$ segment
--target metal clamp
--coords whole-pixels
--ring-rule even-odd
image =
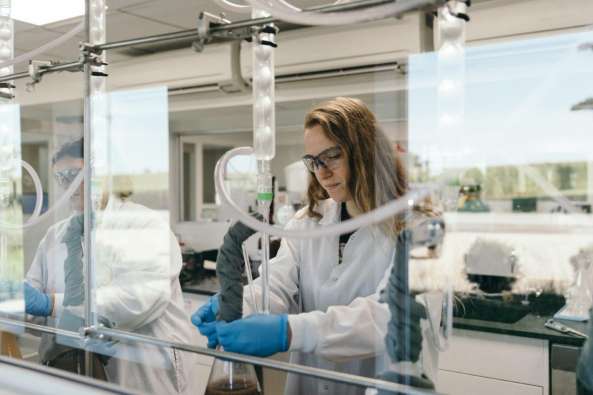
[[[92,325],[88,326],[79,328],[79,335],[82,337],[93,337],[99,339],[100,339],[104,338],[104,334],[100,333],[98,333],[98,329],[96,325]]]
[[[214,26],[218,26],[232,23],[231,21],[225,18],[224,14],[216,15],[204,11],[199,14],[197,22],[198,39],[192,43],[192,48],[197,52],[202,52],[206,44],[212,40],[212,36],[210,33],[210,28]]]
[[[52,61],[30,60],[28,67],[28,73],[32,81],[26,84],[26,89],[29,93],[34,90],[34,86],[41,81],[44,71],[45,70],[53,65]]]
[[[451,0],[446,3],[449,10],[449,13],[453,16],[463,20],[466,22],[470,22],[470,18],[467,13],[467,9],[471,6],[471,0]]]
[[[37,83],[41,81],[43,72],[43,70],[53,65],[52,61],[31,60],[29,63],[28,70],[29,75],[33,81],[33,83]]]
[[[12,93],[12,89],[15,89],[15,85],[11,83],[7,82],[0,82],[0,98],[11,100],[16,96]]]
[[[267,24],[263,26],[255,26],[252,28],[253,32],[253,36],[257,38],[257,44],[269,46],[273,48],[277,48],[278,46],[275,40],[279,30],[277,26],[273,24]],[[259,35],[266,34],[268,39],[261,39]]]
[[[96,66],[102,65],[99,63],[104,63],[103,65],[106,65],[106,63],[102,62],[99,57],[103,54],[103,50],[99,47],[86,42],[80,42],[79,47],[82,56],[86,59],[91,62],[97,62]],[[99,58],[99,60],[96,59]]]
[[[101,57],[104,51],[96,46],[95,46],[85,42],[80,42],[80,64],[87,64],[91,66],[91,68],[103,68],[109,64],[103,61]],[[109,75],[102,70],[92,69],[91,74],[92,76],[101,77],[106,77]]]

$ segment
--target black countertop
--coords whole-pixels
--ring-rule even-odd
[[[454,328],[475,331],[547,340],[556,344],[570,345],[579,347],[583,345],[585,339],[572,335],[564,334],[547,328],[543,325],[551,316],[538,316],[534,314],[528,314],[515,323],[507,323],[455,317],[453,323]],[[206,295],[214,295],[220,288],[217,278],[214,276],[190,283],[185,283],[182,287],[183,292]],[[583,333],[587,333],[587,323],[562,320],[556,320],[566,325]]]
[[[187,283],[182,284],[182,291],[188,293],[207,295],[213,295],[220,290],[220,285],[216,276],[214,276]]]
[[[539,316],[532,314],[528,314],[524,317],[515,323],[506,323],[454,317],[454,328],[492,333],[497,334],[502,334],[547,340],[553,343],[558,344],[570,345],[579,347],[583,345],[584,339],[580,337],[566,334],[546,328],[544,324],[550,317]],[[587,333],[587,323],[562,320],[555,320],[567,326],[577,330],[583,333]]]

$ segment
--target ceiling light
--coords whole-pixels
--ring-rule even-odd
[[[85,4],[84,0],[53,0],[49,1],[29,0],[17,0],[12,2],[12,18],[24,22],[36,25],[44,25],[55,22],[65,20],[79,16],[84,15],[85,9]]]

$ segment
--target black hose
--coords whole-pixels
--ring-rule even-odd
[[[414,363],[418,361],[422,347],[422,333],[420,320],[427,318],[426,309],[412,297],[409,290],[408,277],[409,254],[412,237],[410,230],[404,230],[398,235],[394,261],[388,282],[385,289],[381,293],[381,301],[388,304],[391,315],[385,340],[388,355],[393,363],[406,362]],[[420,388],[433,389],[435,385],[425,376],[416,376],[394,371],[387,371],[381,374],[379,378],[389,381]],[[389,394],[385,391],[379,391],[380,395]]]
[[[223,240],[223,244],[218,253],[216,269],[221,288],[219,296],[219,319],[229,322],[242,318],[243,294],[243,289],[242,274],[244,271],[244,262],[242,250],[242,245],[245,240],[256,232],[241,222],[237,222],[232,226],[229,229]]]

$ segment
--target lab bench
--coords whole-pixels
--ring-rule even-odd
[[[213,295],[220,290],[220,284],[216,276],[213,276],[186,283],[182,285],[182,290],[184,294],[202,295],[206,297]]]
[[[580,349],[584,342],[582,338],[548,329],[544,325],[550,316],[529,313],[515,323],[510,323],[455,317],[453,322],[454,330],[448,349],[440,354],[437,390],[443,393],[493,395],[503,394],[540,395],[572,394],[576,392],[575,369]],[[183,285],[183,290],[187,297],[205,303],[208,297],[219,291],[214,277]],[[570,322],[564,321],[565,324],[586,334],[586,323]]]
[[[545,328],[544,324],[550,317],[529,314],[514,323],[504,323],[471,319],[454,318],[454,334],[446,351],[440,354],[439,361],[438,390],[445,393],[460,394],[536,394],[540,395],[557,394],[576,394],[575,370],[577,358],[584,339],[574,336],[564,334]],[[564,322],[569,326],[582,332],[586,332],[586,323]]]

